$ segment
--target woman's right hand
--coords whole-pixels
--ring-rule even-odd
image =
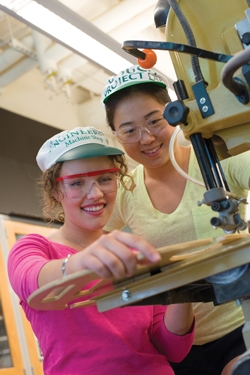
[[[89,246],[71,257],[67,263],[67,274],[80,271],[84,269],[88,269],[92,271],[102,278],[109,278],[114,277],[118,279],[131,276],[135,273],[137,264],[141,256],[142,256],[147,263],[155,263],[160,261],[161,259],[159,252],[146,241],[138,236],[130,233],[114,230],[108,234],[104,234]]]

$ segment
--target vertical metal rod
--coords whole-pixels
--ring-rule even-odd
[[[197,133],[190,136],[190,140],[193,146],[200,169],[207,190],[218,187],[211,168],[211,161],[212,159],[210,155],[204,139],[202,137],[200,133]]]
[[[214,146],[213,141],[212,143],[211,137],[210,139],[206,139],[205,142],[207,146],[209,154],[210,154],[212,159],[214,163],[214,173],[216,173],[219,178],[218,179],[218,186],[222,187],[223,188],[227,191],[230,191],[230,189],[228,185],[222,168],[216,152]]]

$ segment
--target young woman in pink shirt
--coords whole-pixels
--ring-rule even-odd
[[[146,375],[174,375],[169,361],[181,361],[187,354],[191,347],[194,333],[194,319],[191,304],[184,304],[167,306],[134,306],[114,309],[103,313],[98,312],[96,306],[74,309],[68,307],[63,310],[35,310],[26,303],[31,293],[52,281],[87,268],[103,278],[132,276],[136,269],[138,252],[142,253],[149,263],[159,262],[160,256],[156,249],[140,237],[123,231],[114,231],[109,234],[103,234],[103,228],[110,216],[116,199],[118,177],[122,185],[127,172],[121,150],[109,146],[106,138],[100,130],[90,127],[81,127],[70,130],[61,132],[44,143],[37,155],[37,162],[43,172],[42,181],[44,200],[44,212],[57,218],[62,222],[62,226],[47,238],[37,234],[30,234],[18,240],[11,250],[8,261],[8,269],[11,285],[18,296],[21,304],[37,338],[44,356],[44,375],[108,375],[112,374],[131,375],[142,373]],[[132,246],[136,251],[131,251]]]

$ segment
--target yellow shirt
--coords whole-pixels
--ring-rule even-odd
[[[109,221],[105,227],[105,231],[111,231],[115,229],[121,229],[125,226],[129,226],[134,233],[144,238],[156,248],[172,244],[210,237],[214,238],[224,234],[222,230],[214,230],[210,223],[210,219],[216,214],[207,205],[197,206],[197,201],[202,200],[205,188],[195,184],[191,181],[187,181],[184,193],[181,202],[177,208],[173,213],[169,214],[162,213],[154,208],[149,197],[144,182],[144,170],[141,164],[131,172],[136,184],[136,187],[133,192],[126,191],[121,185],[118,192],[116,207]],[[196,331],[195,344],[200,345],[212,341],[221,337],[235,329],[244,323],[244,318],[241,307],[236,306],[235,301],[218,306],[214,306],[213,303],[194,303],[193,305],[196,318]],[[248,183],[250,175],[250,150],[248,152],[226,159],[221,162],[225,176],[231,191],[238,196],[243,198],[247,198],[248,192]],[[196,158],[192,149],[190,157],[189,168],[188,174],[198,180],[203,181]],[[240,212],[243,218],[245,215],[245,204],[240,204]]]

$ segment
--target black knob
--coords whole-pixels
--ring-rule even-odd
[[[246,33],[242,34],[241,39],[242,43],[245,43],[243,44],[249,45],[250,43],[250,33],[248,32],[244,32]]]
[[[222,206],[219,202],[213,202],[211,206],[212,210],[216,212],[220,212],[221,211],[223,207]]]
[[[210,224],[214,227],[220,227],[221,226],[221,222],[219,218],[213,217],[212,219],[211,217]]]
[[[178,124],[182,124],[186,125],[187,123],[187,117],[190,110],[181,100],[177,100],[166,104],[163,115],[167,122],[172,126],[177,126]]]

